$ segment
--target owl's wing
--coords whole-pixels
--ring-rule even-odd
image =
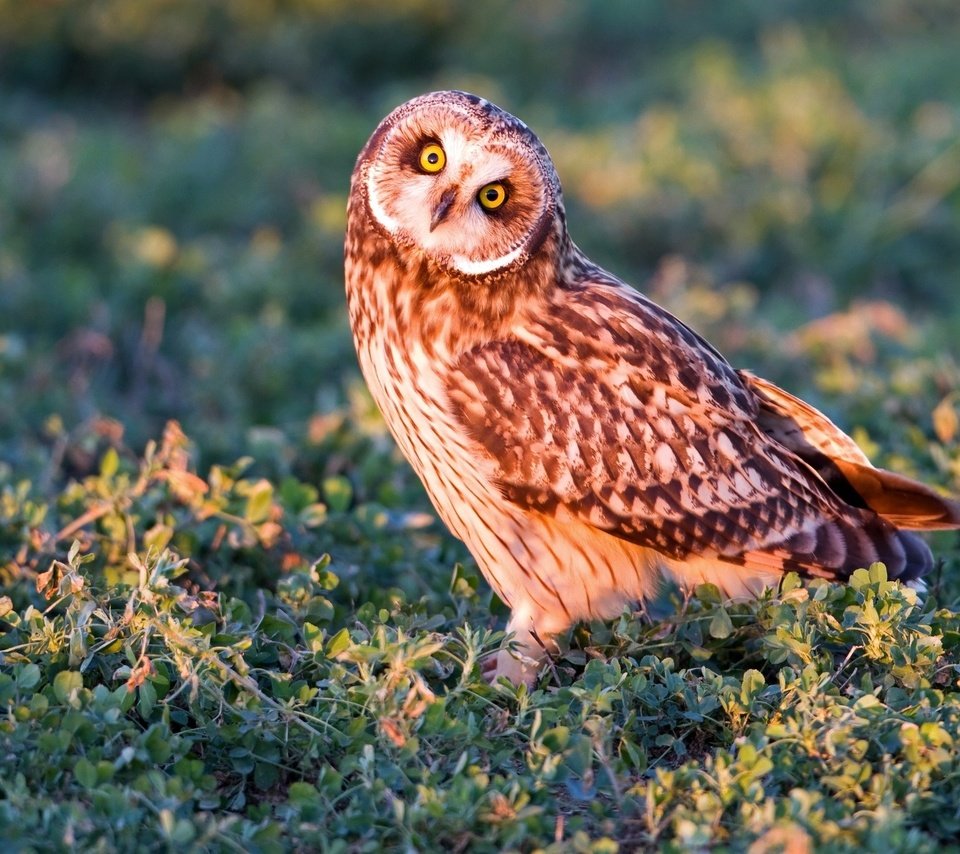
[[[662,309],[619,286],[593,285],[564,294],[545,317],[515,330],[515,337],[483,345],[462,355],[449,379],[448,394],[466,430],[495,460],[497,484],[506,498],[530,510],[555,515],[562,509],[598,529],[680,560],[693,556],[826,576],[840,575],[878,559],[888,559],[894,576],[909,556],[895,529],[870,510],[843,502],[812,467],[758,426],[759,401],[732,368],[702,339]]]

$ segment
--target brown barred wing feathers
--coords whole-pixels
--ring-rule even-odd
[[[526,324],[515,338],[488,343],[463,354],[449,380],[449,398],[468,433],[495,461],[498,485],[506,499],[531,511],[556,516],[569,513],[592,528],[650,549],[676,561],[709,558],[730,566],[730,573],[743,566],[780,571],[790,568],[812,576],[839,577],[879,559],[888,562],[891,575],[901,575],[916,556],[911,542],[906,548],[894,527],[868,509],[844,502],[809,464],[757,425],[758,401],[731,368],[692,332],[656,306],[624,290],[602,284],[563,294],[544,319]]]

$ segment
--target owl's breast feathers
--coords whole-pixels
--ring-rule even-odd
[[[907,478],[873,468],[857,446],[822,414],[764,380],[734,371],[712,347],[672,316],[619,283],[601,281],[554,289],[545,312],[516,324],[511,333],[461,353],[448,378],[448,398],[469,436],[493,459],[498,488],[508,501],[541,514],[573,517],[596,529],[681,561],[700,557],[761,570],[796,570],[806,575],[842,577],[877,560],[885,562],[892,577],[915,578],[930,570],[933,557],[920,539],[897,528],[939,528],[960,526],[960,506]]]

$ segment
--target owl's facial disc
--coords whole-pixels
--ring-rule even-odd
[[[433,262],[460,276],[485,276],[522,263],[541,245],[553,223],[560,197],[552,167],[536,137],[521,123],[486,102],[458,93],[439,93],[410,101],[388,117],[372,138],[364,155],[367,159],[366,188],[370,211],[377,223],[397,242],[421,249]]]

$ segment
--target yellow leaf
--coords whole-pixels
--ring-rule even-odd
[[[945,445],[955,440],[960,429],[960,422],[952,395],[947,395],[934,409],[932,413],[933,427],[939,441]]]

